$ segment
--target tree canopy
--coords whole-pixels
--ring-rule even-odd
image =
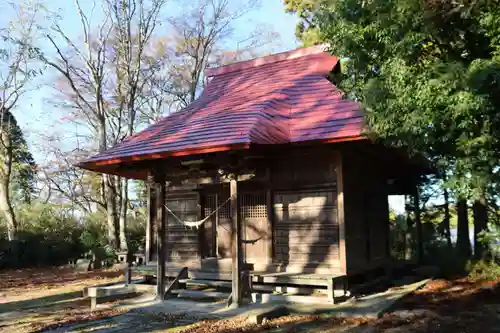
[[[335,81],[346,93],[347,97],[359,100],[365,112],[369,130],[375,137],[389,145],[407,148],[412,153],[423,154],[434,162],[445,182],[445,187],[452,189],[457,197],[466,197],[476,201],[474,218],[482,217],[482,229],[486,228],[485,213],[487,200],[496,200],[490,196],[490,186],[498,181],[500,153],[500,120],[498,113],[500,105],[500,7],[497,1],[452,2],[428,0],[376,0],[370,1],[337,0],[333,1],[287,1],[288,10],[297,12],[301,19],[299,34],[305,43],[309,42],[305,36],[313,31],[317,38],[316,43],[328,43],[333,54],[343,59],[342,72]]]

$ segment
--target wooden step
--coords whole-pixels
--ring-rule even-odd
[[[208,292],[192,290],[180,289],[182,290],[173,290],[172,293],[173,295],[177,295],[178,298],[203,299],[228,299],[230,295],[230,293],[226,292]]]
[[[291,303],[308,304],[333,304],[332,300],[327,297],[321,296],[314,296],[292,295],[265,294],[263,293],[252,293],[252,302],[259,304],[263,304],[277,302]]]
[[[192,279],[184,279],[179,281],[181,283],[185,283],[188,285],[201,286],[216,287],[231,288],[232,284],[231,281],[213,280]]]

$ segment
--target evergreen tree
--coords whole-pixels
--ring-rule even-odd
[[[16,121],[15,117],[10,111],[3,109],[0,113],[0,210],[4,216],[7,222],[7,226],[9,239],[14,239],[17,228],[17,222],[13,207],[13,198],[21,197],[23,202],[30,202],[32,194],[34,191],[35,167],[34,159],[29,151],[21,130]]]
[[[489,187],[498,180],[498,169],[500,154],[500,118],[497,113],[500,108],[500,15],[499,1],[449,2],[426,0],[375,0],[371,1],[337,0],[320,2],[308,15],[309,26],[317,30],[319,41],[328,43],[333,54],[344,59],[342,73],[335,82],[347,93],[346,97],[359,99],[366,114],[368,127],[377,138],[392,146],[405,147],[412,153],[423,154],[433,161],[442,175],[449,175],[445,187],[449,188],[458,200],[469,198],[474,202],[476,236],[487,227],[488,217],[487,212]],[[482,247],[476,247],[476,251],[482,251]]]

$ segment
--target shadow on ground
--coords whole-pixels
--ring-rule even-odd
[[[328,333],[339,332],[359,333],[376,332],[407,333],[435,332],[440,333],[463,332],[500,333],[500,289],[497,282],[475,282],[462,279],[453,281],[433,281],[424,288],[404,298],[388,313],[379,318],[368,318],[362,314],[354,318],[345,319],[337,317],[343,313],[328,311],[324,314],[313,313],[287,316],[269,321],[262,325],[253,325],[248,323],[245,317],[248,308],[226,311],[222,303],[207,303],[177,300],[158,303],[149,295],[116,303],[106,303],[93,312],[89,312],[89,301],[69,293],[39,298],[28,301],[14,302],[0,305],[0,331],[11,332],[80,332],[109,333],[118,331],[122,333],[171,332],[181,333],[294,332]]]

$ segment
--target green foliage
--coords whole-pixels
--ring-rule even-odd
[[[144,249],[145,243],[146,228],[147,212],[146,207],[142,206],[136,208],[133,212],[132,216],[128,217],[127,234],[128,248],[130,253],[135,253],[140,249]]]
[[[10,185],[11,197],[15,203],[29,203],[35,191],[35,183],[36,167],[34,159],[29,150],[28,146],[21,129],[14,116],[10,111],[0,111],[0,132],[5,130],[9,137],[9,146],[0,145],[0,153],[4,155],[10,154],[12,161],[12,173],[10,176]]]
[[[319,33],[320,32],[313,19],[314,15],[323,3],[327,2],[324,0],[284,0],[285,8],[286,12],[296,14],[300,19],[300,20],[296,27],[296,37],[304,43],[304,46],[309,46],[317,44],[321,41]]]
[[[411,235],[411,231],[407,224],[406,217],[403,215],[392,212],[390,214],[390,245],[391,257],[398,260],[404,260],[406,257],[408,247],[412,247],[411,243],[408,241],[412,239]]]
[[[0,240],[0,267],[4,268],[11,267],[15,268],[35,266],[63,265],[80,257],[86,249],[79,241],[82,229],[77,220],[72,216],[68,210],[54,205],[36,203],[32,205],[25,205],[18,207],[18,215],[20,224],[18,231],[18,240],[10,242],[6,240],[5,232]],[[0,223],[4,229],[6,224]]]
[[[486,231],[480,231],[478,241],[485,245],[489,249],[488,253],[491,255],[491,259],[500,263],[500,227],[496,226],[492,226],[492,230]]]
[[[106,219],[105,213],[101,212],[87,214],[78,218],[71,207],[38,202],[34,202],[30,205],[19,205],[16,212],[19,220],[18,240],[11,242],[7,241],[6,236],[7,232],[4,220],[0,216],[0,268],[16,268],[36,266],[43,266],[64,265],[81,258],[91,259],[93,268],[98,268],[102,264],[109,266],[116,262],[116,254],[113,248],[108,243],[105,223]],[[129,249],[131,253],[136,252],[139,248],[144,247],[145,239],[145,208],[141,207],[129,216],[128,233]]]
[[[472,279],[481,280],[487,280],[494,281],[500,279],[500,265],[498,261],[491,260],[485,261],[487,260],[481,260],[474,263],[469,263],[469,268],[470,272],[469,275]]]
[[[106,217],[103,212],[99,212],[85,215],[82,224],[83,231],[79,239],[84,246],[86,250],[85,256],[93,261],[94,268],[98,268],[102,262],[106,266],[114,264],[116,259],[116,254],[114,249],[109,242],[107,238],[106,225],[105,226]]]
[[[499,62],[495,55],[498,50],[498,25],[495,20],[498,16],[498,8],[494,1],[479,1],[470,6],[451,3],[414,0],[376,0],[372,1],[338,0],[321,7],[313,17],[314,24],[320,29],[322,40],[329,43],[334,54],[349,60],[344,63],[342,79],[338,84],[348,95],[361,101],[367,115],[367,124],[375,136],[391,146],[406,147],[413,153],[423,154],[437,164],[443,173],[452,173],[446,186],[451,187],[459,195],[479,197],[496,177],[495,168],[498,164],[500,142],[499,137],[500,119],[496,116],[499,105],[498,95],[500,91]]]

